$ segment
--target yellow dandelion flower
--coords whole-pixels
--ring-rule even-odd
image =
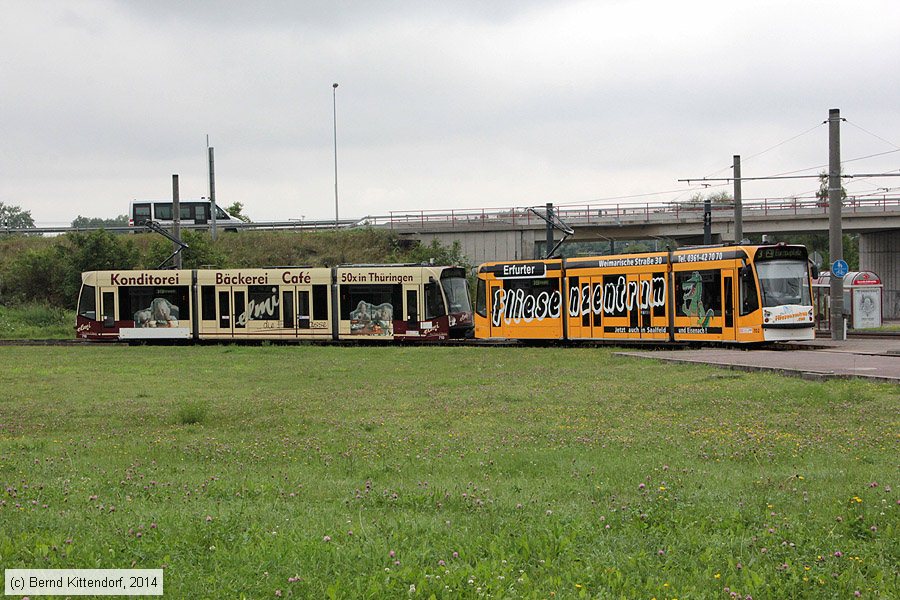
[[[721,575],[720,573],[716,573],[714,576],[715,579],[720,579]]]

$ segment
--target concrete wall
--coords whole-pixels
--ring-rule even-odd
[[[457,231],[444,233],[422,233],[414,235],[426,245],[430,244],[433,239],[437,239],[442,245],[451,246],[454,242],[459,241],[463,253],[474,266],[485,262],[511,260],[530,259],[534,257],[534,245],[536,232],[528,230],[521,231],[511,230],[487,232],[480,231],[464,232]],[[540,239],[545,239],[545,233],[538,232],[544,236]]]
[[[883,318],[887,320],[900,320],[900,231],[883,232],[862,234],[859,241],[860,269],[874,272],[880,276],[884,285],[883,302]]]

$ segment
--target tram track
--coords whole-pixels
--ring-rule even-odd
[[[582,340],[574,341],[552,340],[533,341],[525,340],[491,340],[457,339],[439,341],[417,342],[412,341],[340,340],[216,340],[194,342],[190,344],[141,342],[136,344],[118,341],[93,341],[82,339],[52,339],[31,338],[27,339],[0,339],[0,346],[45,346],[68,347],[88,346],[99,347],[119,347],[131,345],[224,345],[232,344],[253,345],[319,345],[356,347],[365,346],[408,346],[487,347],[581,347],[604,346],[633,346],[674,348],[697,346],[697,342],[664,343],[660,344],[658,340],[639,341],[609,340]],[[848,339],[896,340],[900,339],[900,331],[860,331],[848,331]],[[797,346],[788,342],[783,345],[772,343],[749,346],[738,346],[747,349],[759,348],[774,349],[792,349]],[[830,340],[829,332],[818,332],[817,340]],[[727,347],[727,344],[716,343],[714,344],[699,344],[703,346]]]
[[[75,339],[0,339],[0,346],[73,346],[94,345],[85,340]],[[124,345],[120,343],[115,343],[111,345]]]

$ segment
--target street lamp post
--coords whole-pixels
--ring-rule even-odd
[[[338,183],[337,150],[336,127],[336,90],[338,87],[338,83],[333,83],[333,112],[334,134],[334,159],[335,181],[335,229],[338,228],[339,219],[338,204]]]

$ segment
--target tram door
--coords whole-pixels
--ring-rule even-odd
[[[595,326],[594,333],[613,339],[635,339],[640,337],[639,323],[640,311],[635,292],[635,286],[639,286],[638,275],[631,273],[611,273],[592,281],[592,293],[595,285],[602,285],[603,303],[603,319],[602,328]]]
[[[116,321],[123,317],[130,319],[133,315],[116,315],[116,301],[117,291],[115,287],[100,287],[99,291],[100,295],[100,300],[98,320],[102,323],[104,327],[112,327]]]
[[[311,334],[312,314],[312,285],[281,287],[282,324],[284,333],[288,336],[305,337]]]
[[[225,287],[219,286],[216,288],[217,300],[217,309],[218,335],[245,337],[246,331],[246,288]]]
[[[224,333],[233,334],[233,321],[231,313],[230,288],[218,290],[218,324],[220,333]]]
[[[498,322],[495,322],[495,315],[500,315],[499,308],[496,304],[498,303],[500,297],[503,293],[502,281],[488,280],[488,287],[487,295],[488,303],[488,318],[490,326],[490,337],[504,337],[502,316]]]
[[[581,309],[582,332],[583,337],[595,339],[606,337],[605,327],[607,323],[602,309],[603,287],[603,276],[582,278],[581,291],[582,311]]]
[[[306,284],[284,286],[280,286],[280,333],[287,338],[308,339],[312,338],[327,339],[332,338],[332,327],[330,315],[329,288],[327,284],[310,283]]]
[[[568,339],[577,339],[581,338],[585,335],[582,331],[582,321],[581,284],[582,278],[575,276],[571,276],[567,278],[566,293],[563,297],[564,303],[564,314],[568,321],[567,331],[568,335]]]
[[[640,274],[640,323],[642,339],[655,339],[664,340],[668,339],[668,320],[666,310],[666,280],[664,272]]]
[[[599,339],[611,334],[605,333],[605,326],[608,325],[602,310],[603,294],[603,276],[592,277],[583,275],[578,277],[572,277],[568,279],[567,293],[564,298],[565,304],[565,314],[568,319],[568,339]]]
[[[641,296],[642,286],[647,281],[646,274],[636,273],[628,273],[627,278],[628,284],[626,294],[626,309],[628,313],[628,324],[626,337],[629,339],[639,339],[644,337],[645,321],[649,327],[649,312],[645,306],[647,300]]]
[[[414,323],[418,326],[418,322],[430,316],[437,316],[433,314],[426,315],[421,313],[419,298],[419,286],[414,284],[403,284],[403,291],[404,304],[403,309],[403,316],[406,322],[410,325]],[[430,286],[426,283],[426,296],[431,296],[424,300],[433,304],[433,298],[435,290],[440,300],[440,289],[433,284]],[[426,313],[435,312],[426,310]],[[435,311],[440,314],[442,310]],[[444,304],[441,298],[440,304]],[[436,307],[432,306],[430,308],[434,309]]]
[[[736,303],[735,295],[738,287],[733,284],[736,280],[734,276],[734,270],[723,269],[722,272],[722,339],[726,341],[732,341],[736,339],[735,309]]]
[[[247,297],[245,287],[221,287],[217,287],[218,304],[218,317],[219,333],[236,337],[246,337],[247,323],[246,307]]]

